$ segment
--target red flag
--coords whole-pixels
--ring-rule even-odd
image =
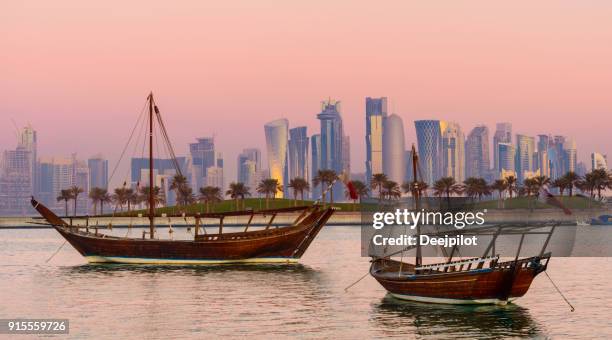
[[[358,199],[358,195],[352,181],[348,181],[346,184],[347,190],[348,188],[349,195],[352,200],[356,200]]]

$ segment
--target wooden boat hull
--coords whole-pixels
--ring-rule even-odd
[[[303,254],[321,229],[333,213],[333,209],[315,211],[305,218],[305,222],[295,226],[251,231],[246,232],[205,235],[194,240],[166,240],[125,238],[108,236],[81,231],[68,225],[62,220],[45,207],[37,202],[33,201],[33,205],[50,224],[82,255],[90,262],[95,263],[161,264],[211,264],[234,263],[295,263]]]
[[[372,276],[393,296],[399,299],[431,303],[454,304],[505,304],[526,294],[535,276],[546,269],[548,257],[545,265],[541,265],[539,256],[520,260],[516,266],[508,266],[497,268],[476,269],[467,271],[422,275],[406,274],[399,275],[397,271],[393,273],[392,271],[384,272],[383,261],[392,267],[397,265],[399,261],[387,260],[378,260],[373,263],[370,271]],[[406,269],[410,268],[411,264],[404,264]]]

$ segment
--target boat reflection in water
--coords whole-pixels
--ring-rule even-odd
[[[388,294],[378,304],[374,305],[373,315],[371,321],[375,323],[378,328],[384,328],[383,332],[390,336],[412,334],[420,336],[451,338],[485,338],[525,337],[534,338],[546,337],[541,328],[531,316],[529,310],[515,304],[510,304],[502,306],[490,305],[452,305],[428,304],[397,299]]]

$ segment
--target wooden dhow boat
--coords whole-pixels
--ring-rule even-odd
[[[167,264],[208,264],[231,263],[296,263],[334,212],[333,208],[323,208],[317,205],[258,211],[243,211],[219,213],[179,215],[193,218],[195,234],[192,240],[180,240],[160,239],[156,237],[156,219],[154,190],[148,190],[148,204],[149,232],[143,232],[142,238],[118,237],[101,233],[94,227],[74,225],[72,219],[62,219],[33,197],[31,203],[35,210],[81,254],[91,263]],[[172,150],[158,109],[154,102],[152,93],[147,97],[149,110],[149,188],[154,187],[153,175],[154,171],[153,144],[153,123],[156,118],[169,149]],[[223,228],[224,219],[231,216],[248,218],[243,231],[224,233]],[[297,215],[292,224],[285,226],[273,226],[273,222],[277,215],[291,213]],[[218,233],[199,232],[203,219],[218,219]],[[255,230],[250,224],[256,216],[270,217],[265,229]],[[180,174],[178,166],[176,170]]]
[[[551,254],[545,250],[557,225],[553,222],[540,224],[502,225],[483,226],[468,230],[457,230],[442,232],[423,233],[430,236],[487,235],[491,237],[491,241],[486,248],[483,256],[453,261],[453,256],[457,255],[459,247],[455,246],[449,250],[441,249],[447,260],[437,263],[423,264],[421,245],[409,246],[390,254],[372,256],[370,274],[394,297],[405,300],[433,303],[452,304],[505,304],[526,294],[534,278],[546,270]],[[504,261],[495,252],[496,240],[501,235],[520,235],[520,240],[515,257]],[[521,249],[526,236],[535,235],[546,236],[541,252],[535,256],[520,257]],[[419,204],[418,175],[418,157],[414,145],[412,149],[413,161],[413,193],[416,211],[420,210]],[[415,263],[404,262],[404,251],[416,250]],[[417,226],[416,230],[417,240],[421,234],[421,227]],[[402,260],[391,259],[402,254]]]

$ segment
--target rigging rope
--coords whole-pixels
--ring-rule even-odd
[[[554,282],[550,277],[546,271],[544,271],[544,272],[554,287],[560,295],[570,307],[571,312],[574,312],[575,310],[575,309],[571,303],[569,301],[564,295]]]

